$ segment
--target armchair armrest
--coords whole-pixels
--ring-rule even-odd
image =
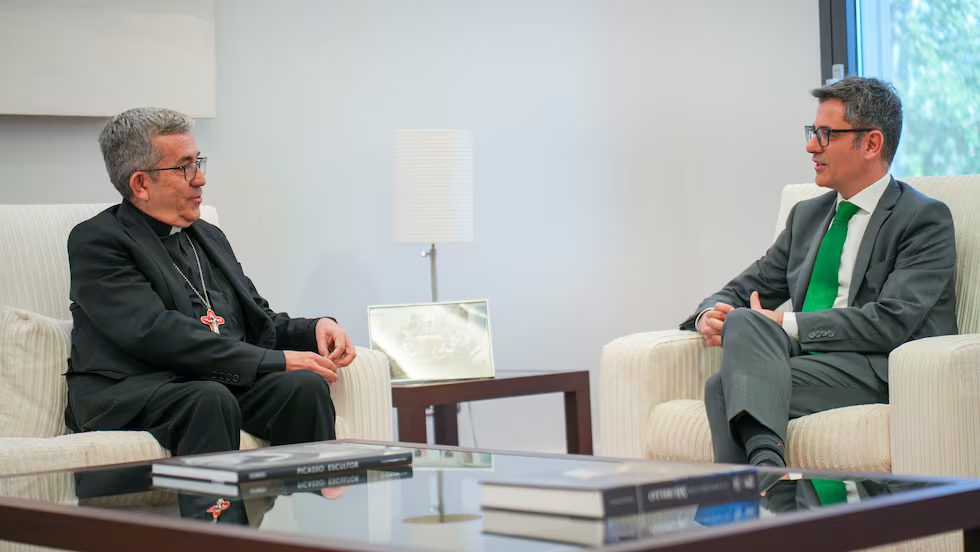
[[[668,330],[630,335],[613,341],[604,347],[600,363],[599,393],[600,397],[600,442],[604,456],[643,458],[642,436],[651,411],[657,404],[676,399],[703,399],[705,380],[720,369],[721,347],[707,347],[699,334],[692,331]]]
[[[907,343],[892,351],[889,357],[889,383],[891,411],[891,429],[890,434],[893,472],[900,473],[941,476],[980,477],[980,333],[920,339]]]
[[[338,417],[343,418],[344,424],[338,424],[338,432],[343,429],[345,434],[338,434],[338,438],[350,438],[389,441],[393,440],[392,405],[390,379],[389,359],[381,352],[356,346],[357,356],[349,366],[340,369],[340,379],[332,386],[331,395]]]

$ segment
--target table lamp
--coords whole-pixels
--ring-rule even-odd
[[[438,302],[436,267],[436,243],[461,243],[473,241],[472,147],[470,131],[452,130],[401,130],[395,132],[394,164],[395,206],[395,242],[429,244],[430,248],[421,254],[430,260],[432,303]]]

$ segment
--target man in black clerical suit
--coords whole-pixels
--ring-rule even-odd
[[[244,273],[223,231],[199,218],[206,164],[190,131],[194,121],[182,114],[166,109],[139,108],[116,115],[102,130],[99,141],[111,181],[124,200],[73,229],[68,240],[73,322],[71,361],[67,377],[69,396],[65,422],[74,431],[105,430],[147,430],[175,456],[238,449],[240,429],[276,444],[335,439],[335,415],[329,385],[339,379],[339,368],[348,365],[356,355],[349,337],[332,318],[303,319],[272,311]]]

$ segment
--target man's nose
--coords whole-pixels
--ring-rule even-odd
[[[823,150],[819,143],[817,134],[815,134],[807,144],[806,151],[809,153],[817,153]]]
[[[203,172],[199,169],[196,174],[193,180],[190,182],[191,186],[198,187],[206,185],[206,178]]]

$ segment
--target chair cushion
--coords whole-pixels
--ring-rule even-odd
[[[169,457],[168,453],[148,431],[93,431],[63,435],[55,438],[0,438],[0,476],[12,474],[52,470],[60,470],[132,462],[149,461]],[[243,431],[240,434],[240,449],[245,450],[269,446],[267,442]],[[2,477],[0,479],[0,492],[4,489]]]
[[[0,439],[0,475],[79,468],[112,464],[155,460],[169,456],[150,433],[143,431],[94,431],[82,433],[68,434],[52,438],[10,438]],[[0,477],[0,489],[4,488],[2,484],[4,480]]]
[[[644,438],[644,455],[650,458],[667,461],[696,462],[708,463],[713,462],[713,449],[710,432],[706,416],[704,402],[699,400],[675,400],[661,403],[654,407],[648,419],[647,428]]]
[[[71,322],[51,318],[21,310],[4,307],[0,313],[0,437],[54,437],[68,433],[63,419],[67,390],[64,375],[70,353]]]
[[[802,417],[790,422],[787,443],[790,465],[812,469],[824,469],[865,472],[892,472],[890,440],[890,407],[886,404],[867,404],[834,409]]]
[[[263,448],[269,446],[269,442],[254,436],[244,431],[240,431],[240,450],[247,450],[259,448]]]
[[[889,405],[871,404],[834,409],[792,420],[789,425],[787,441],[788,462],[790,466],[812,469],[825,469],[870,472],[891,472],[891,466]],[[703,401],[691,400],[676,400],[659,404],[650,413],[644,438],[644,452],[648,458],[673,461],[710,462],[714,460],[709,428]]]

